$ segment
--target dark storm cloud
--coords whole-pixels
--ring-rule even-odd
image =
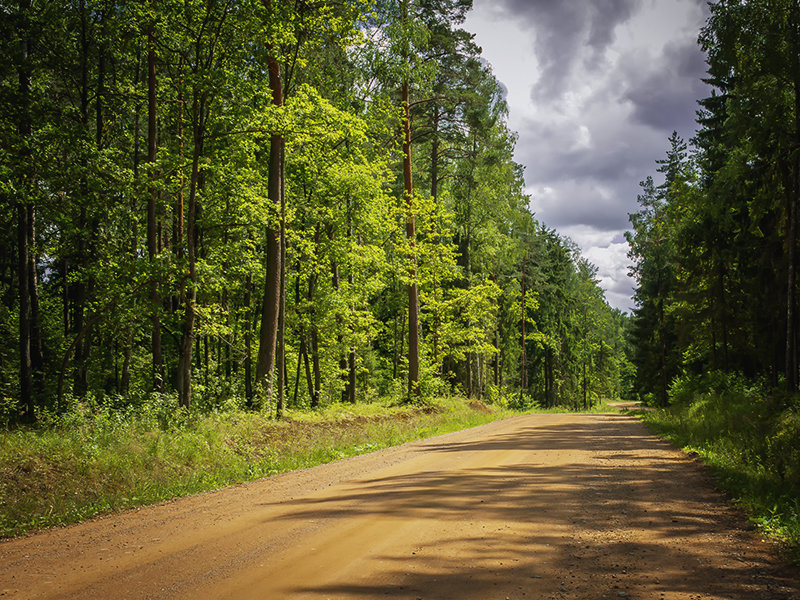
[[[625,69],[628,73],[627,90],[623,97],[633,104],[633,119],[640,123],[668,133],[674,130],[685,130],[687,126],[693,126],[698,99],[708,95],[709,89],[702,80],[706,73],[706,66],[703,54],[694,40],[689,39],[680,43],[674,42],[667,45],[661,55],[647,65],[633,65]]]
[[[639,177],[650,168],[655,158],[659,158],[661,153],[651,157],[643,149],[644,141],[625,128],[619,128],[587,118],[588,130],[593,134],[594,140],[590,146],[576,148],[562,125],[537,122],[529,122],[524,125],[516,153],[518,160],[534,169],[530,174],[530,184],[538,181],[553,182],[578,178],[606,185]]]
[[[614,32],[617,26],[631,18],[641,4],[640,0],[528,0],[501,0],[493,7],[502,14],[518,22],[529,23],[532,30],[536,32],[534,49],[542,71],[541,77],[532,94],[538,99],[556,97],[564,91],[564,84],[576,63],[580,60],[587,66],[595,66],[602,61],[603,53],[614,40]]]
[[[614,182],[608,187],[584,181],[562,181],[559,185],[559,194],[557,199],[534,195],[533,208],[535,213],[542,216],[547,224],[558,229],[577,226],[588,226],[598,231],[617,231],[629,228],[628,216],[629,198],[635,198],[638,193],[638,184],[622,179]]]
[[[634,52],[621,56],[618,64],[607,72],[590,97],[584,102],[581,124],[591,135],[591,144],[576,144],[576,124],[566,127],[562,122],[528,121],[521,128],[517,155],[522,163],[529,166],[526,173],[528,182],[536,188],[548,187],[559,190],[559,201],[533,196],[534,210],[549,224],[558,228],[583,225],[607,231],[629,228],[628,213],[635,210],[640,181],[656,170],[655,161],[663,157],[667,149],[667,138],[674,129],[686,139],[691,138],[695,129],[697,100],[710,92],[701,79],[706,74],[704,55],[692,37],[687,36],[668,43],[656,52]]]
[[[525,179],[532,196],[531,207],[540,220],[577,242],[587,258],[597,265],[610,303],[630,309],[632,282],[628,277],[627,245],[620,233],[631,227],[627,215],[638,210],[639,182],[651,174],[659,182],[655,161],[665,156],[673,129],[687,140],[694,135],[697,101],[711,93],[701,80],[705,75],[705,58],[696,41],[699,31],[709,14],[706,0],[482,0],[484,20],[494,26],[485,30],[486,39],[493,42],[494,60],[510,60],[517,70],[504,70],[514,129],[519,133],[515,157],[525,168]],[[510,26],[510,35],[504,39],[498,24]]]

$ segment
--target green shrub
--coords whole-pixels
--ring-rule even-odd
[[[768,533],[788,541],[800,556],[800,422],[800,410],[787,395],[768,391],[763,385],[749,381],[741,375],[712,372],[701,375],[677,377],[670,388],[670,408],[640,415],[644,421],[685,449],[697,453],[715,470],[721,485],[752,513],[753,519]]]

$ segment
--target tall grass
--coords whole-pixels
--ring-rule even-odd
[[[722,488],[750,513],[753,521],[768,535],[785,542],[795,558],[800,558],[800,405],[797,398],[769,392],[759,385],[748,382],[742,377],[715,372],[696,377],[677,378],[671,389],[671,406],[667,409],[640,414],[642,420],[652,428],[686,450],[698,454],[715,472]]]
[[[263,413],[244,412],[235,406],[192,416],[179,408],[174,398],[154,395],[134,406],[97,405],[91,402],[75,403],[71,409],[60,415],[44,415],[37,428],[0,431],[0,537],[10,537],[40,528],[77,522],[101,513],[128,508],[277,474],[456,430],[478,425],[512,414],[508,410],[459,399],[439,398],[424,406],[393,405],[388,402],[357,405],[332,405],[315,412],[288,411],[285,419],[277,421]]]

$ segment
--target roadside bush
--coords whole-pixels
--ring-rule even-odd
[[[771,463],[775,465],[775,469],[782,482],[791,486],[800,492],[800,412],[794,407],[783,412],[777,419],[773,435],[769,437],[768,454]]]
[[[754,520],[767,532],[789,541],[800,557],[800,414],[798,399],[766,389],[763,385],[749,381],[741,375],[712,372],[700,375],[684,376],[675,379],[670,389],[670,408],[641,415],[643,420],[687,450],[698,453],[715,471],[722,486],[752,512]]]

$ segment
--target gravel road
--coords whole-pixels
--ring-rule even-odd
[[[555,414],[521,416],[343,461],[0,543],[0,596],[12,598],[67,598],[86,599],[165,598],[249,600],[361,598],[444,599],[644,599],[669,600],[800,599],[800,578],[752,528],[741,513],[729,507],[702,466],[647,431],[636,419],[618,414],[591,415]]]

